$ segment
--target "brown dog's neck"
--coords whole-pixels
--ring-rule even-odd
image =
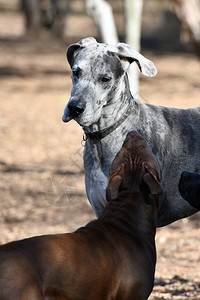
[[[157,208],[156,199],[152,199],[148,196],[148,202],[140,192],[132,192],[131,194],[126,192],[120,192],[119,197],[115,200],[109,201],[102,214],[99,218],[99,220],[105,222],[110,223],[115,226],[124,230],[130,234],[143,236],[146,235],[148,239],[154,240],[156,231],[157,219]]]

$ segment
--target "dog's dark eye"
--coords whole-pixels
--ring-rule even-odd
[[[72,69],[73,78],[74,77],[79,77],[80,73],[80,69],[78,68],[76,69]]]
[[[112,79],[108,76],[102,76],[100,79],[101,84],[102,83],[106,83],[110,81]]]
[[[74,77],[78,77],[79,73],[78,71],[72,71]]]

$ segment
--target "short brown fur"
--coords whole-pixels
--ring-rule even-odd
[[[155,240],[158,200],[162,191],[160,186],[161,172],[158,164],[149,149],[144,139],[135,132],[130,132],[127,137],[121,150],[117,155],[112,165],[110,179],[107,190],[107,198],[108,204],[103,213],[98,220],[93,221],[73,233],[34,237],[0,246],[0,300],[73,300],[118,300],[143,300],[147,299],[153,287],[156,257]]]

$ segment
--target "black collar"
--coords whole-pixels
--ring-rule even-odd
[[[85,142],[88,138],[92,139],[90,140],[99,141],[108,135],[112,132],[118,127],[122,124],[127,117],[129,113],[130,109],[130,107],[129,105],[124,113],[123,113],[121,118],[115,123],[111,126],[102,130],[94,132],[89,132],[87,128],[85,127],[83,127],[84,134],[83,135],[83,139]]]

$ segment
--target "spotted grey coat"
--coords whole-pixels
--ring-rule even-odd
[[[106,204],[105,193],[108,181],[110,166],[116,154],[120,149],[127,133],[132,130],[138,131],[145,139],[161,165],[163,174],[162,185],[164,193],[161,197],[158,220],[158,226],[163,226],[177,220],[191,215],[196,212],[180,195],[178,189],[178,181],[183,170],[200,173],[200,107],[188,109],[181,109],[171,108],[142,103],[132,97],[130,91],[127,76],[127,69],[130,63],[136,62],[142,73],[147,76],[155,76],[157,71],[153,63],[124,43],[120,43],[115,46],[99,43],[93,38],[86,38],[68,48],[67,57],[72,70],[72,76],[73,86],[70,99],[64,111],[63,121],[67,122],[72,119],[76,120],[83,128],[88,137],[85,146],[84,160],[86,191],[89,201],[98,217]]]

